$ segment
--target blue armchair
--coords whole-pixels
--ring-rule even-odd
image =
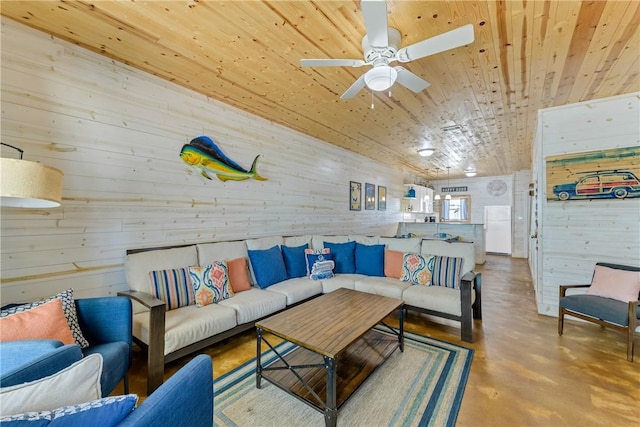
[[[120,427],[133,426],[139,427],[168,426],[211,427],[213,423],[214,404],[213,391],[213,370],[210,356],[201,354],[194,358],[173,375],[157,389],[125,419],[119,425]]]
[[[132,311],[130,299],[124,297],[100,297],[74,300],[81,330],[90,345],[83,349],[76,345],[66,345],[54,340],[35,340],[6,342],[0,343],[0,386],[5,387],[35,380],[53,374],[90,354],[99,353],[103,359],[103,370],[101,380],[101,388],[102,396],[108,396],[122,379],[124,382],[124,391],[128,394],[128,370],[131,363],[132,351]]]

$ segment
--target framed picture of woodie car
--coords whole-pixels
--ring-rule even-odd
[[[626,147],[619,148],[546,157],[546,201],[551,202],[559,202],[583,200],[597,200],[626,199],[640,197],[640,147]]]

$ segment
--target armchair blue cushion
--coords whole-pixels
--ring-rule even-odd
[[[131,363],[132,351],[132,312],[131,301],[126,297],[99,297],[74,300],[80,327],[84,336],[89,342],[89,347],[82,349],[76,345],[63,345],[59,341],[45,340],[7,342],[0,343],[0,354],[3,360],[5,355],[16,354],[20,345],[28,346],[38,358],[12,358],[8,361],[3,361],[0,367],[0,380],[3,387],[35,380],[52,374],[70,365],[81,358],[90,354],[99,353],[103,359],[103,370],[101,380],[102,397],[108,396],[120,381],[124,379],[124,390],[128,394],[128,380],[127,373]]]
[[[53,374],[69,366],[82,358],[82,353],[78,345],[64,345],[58,340],[25,340],[23,341],[12,341],[0,343],[0,387],[6,387],[36,380]]]

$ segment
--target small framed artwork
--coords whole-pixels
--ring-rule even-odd
[[[382,211],[386,210],[386,187],[384,186],[378,186],[378,210]]]
[[[361,183],[352,181],[350,181],[350,189],[349,200],[350,210],[361,210]]]
[[[375,184],[365,183],[365,209],[368,210],[375,210]]]

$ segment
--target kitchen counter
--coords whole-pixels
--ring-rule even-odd
[[[397,234],[399,236],[406,235],[410,233],[425,239],[445,239],[444,234],[454,237],[459,237],[463,241],[473,242],[475,249],[476,264],[485,264],[484,233],[484,225],[476,223],[464,223],[442,222],[437,223],[413,222],[399,222]]]

